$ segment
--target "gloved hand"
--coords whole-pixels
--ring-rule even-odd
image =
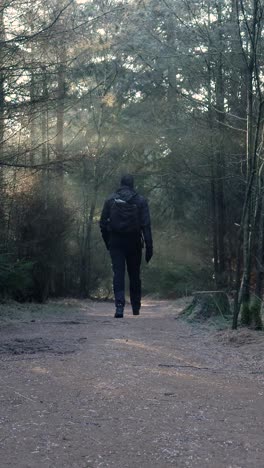
[[[145,259],[148,264],[151,259],[153,255],[153,248],[151,247],[146,246]]]

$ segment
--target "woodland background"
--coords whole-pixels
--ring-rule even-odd
[[[0,0],[0,281],[1,295],[21,300],[45,301],[48,297],[71,296],[106,298],[111,296],[111,265],[99,233],[98,222],[104,198],[117,187],[121,173],[130,172],[135,175],[138,190],[148,198],[152,216],[155,254],[151,263],[143,272],[145,293],[162,297],[178,297],[198,289],[216,289],[228,291],[234,298],[234,328],[241,311],[242,323],[260,328],[264,265],[263,141],[264,105],[264,2],[259,0]]]

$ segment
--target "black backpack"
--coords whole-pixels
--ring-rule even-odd
[[[113,198],[110,210],[110,231],[118,233],[127,233],[140,232],[140,224],[139,219],[138,206],[134,203],[132,203],[132,199],[136,196],[132,194],[131,198],[126,201],[124,200],[117,194],[116,198]]]

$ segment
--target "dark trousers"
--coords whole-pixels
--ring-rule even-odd
[[[142,249],[139,241],[136,243],[122,243],[119,245],[113,244],[115,245],[110,246],[110,253],[112,261],[112,267],[114,276],[113,279],[113,284],[115,299],[115,304],[125,305],[125,270],[127,266],[130,285],[130,299],[133,310],[139,310],[141,305],[141,288],[140,269],[142,254]]]

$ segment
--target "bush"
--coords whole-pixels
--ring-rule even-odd
[[[21,231],[21,239],[24,252],[27,258],[34,262],[33,276],[34,286],[33,297],[41,303],[48,297],[49,293],[56,295],[60,295],[65,294],[64,270],[66,251],[66,237],[71,221],[71,214],[67,208],[52,200],[46,209],[42,199],[34,198],[29,206],[25,214],[24,225]]]
[[[28,299],[33,299],[42,302],[46,300],[49,294],[58,295],[65,294],[65,265],[67,236],[72,222],[72,212],[59,197],[50,192],[47,198],[42,190],[41,181],[37,179],[30,192],[26,193],[18,193],[14,201],[14,206],[10,223],[9,248],[14,254],[14,258],[19,260],[24,265],[31,265],[28,271],[24,270],[26,278],[30,277],[31,287],[26,292]]]
[[[10,296],[17,300],[25,300],[31,292],[33,285],[33,281],[32,272],[34,265],[32,261],[18,260],[14,259],[10,254],[0,254],[0,288],[2,296]]]
[[[208,288],[212,281],[212,276],[211,272],[206,270],[206,269],[191,267],[187,265],[175,265],[175,267],[170,267],[166,269],[163,267],[153,266],[144,270],[144,293],[152,294],[156,294],[160,297],[169,298],[175,298],[192,294],[193,291],[205,288]]]

